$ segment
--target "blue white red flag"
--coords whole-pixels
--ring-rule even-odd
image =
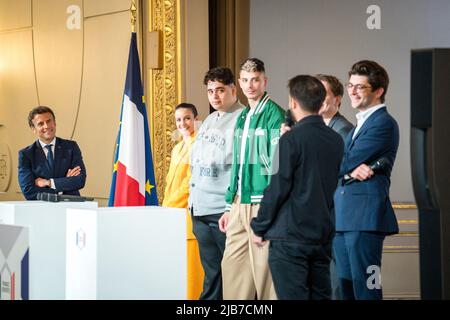
[[[114,167],[109,202],[109,206],[131,206],[158,205],[149,133],[149,129],[142,84],[141,80],[140,65],[136,40],[136,33],[132,33],[128,62],[124,94],[123,98],[118,137],[114,163]]]

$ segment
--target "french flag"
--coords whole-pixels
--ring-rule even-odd
[[[114,162],[114,168],[109,200],[109,206],[133,206],[158,205],[149,133],[149,129],[145,104],[141,79],[139,56],[137,50],[136,33],[133,32],[131,39],[125,86],[120,119],[120,124]]]

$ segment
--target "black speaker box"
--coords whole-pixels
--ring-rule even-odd
[[[419,212],[421,294],[423,299],[450,299],[450,49],[446,48],[427,49],[413,50],[411,56],[411,163],[414,194]]]

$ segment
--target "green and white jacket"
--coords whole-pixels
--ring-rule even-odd
[[[263,196],[263,192],[269,183],[271,174],[276,172],[278,168],[272,168],[272,163],[274,155],[280,135],[280,127],[284,120],[285,110],[271,100],[268,94],[264,93],[251,116],[250,121],[245,152],[246,158],[241,162],[243,163],[241,180],[243,181],[238,182],[238,178],[241,160],[240,157],[241,150],[242,136],[247,115],[250,111],[249,105],[242,111],[237,120],[234,134],[233,145],[233,160],[231,172],[230,185],[225,195],[226,205],[225,211],[229,211],[238,189],[238,183],[241,183],[241,203],[250,204],[256,204],[260,203]]]

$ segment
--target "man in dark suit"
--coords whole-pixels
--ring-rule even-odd
[[[76,142],[70,140],[66,140],[56,137],[56,127],[55,116],[53,112],[50,108],[43,106],[39,106],[30,111],[28,118],[29,125],[33,132],[38,138],[36,142],[29,146],[19,151],[19,183],[26,200],[36,200],[37,194],[41,192],[50,193],[60,193],[72,195],[80,195],[79,190],[84,187],[86,179],[86,170],[82,158],[81,152]]]
[[[325,124],[318,112],[326,95],[325,88],[319,80],[311,76],[301,75],[289,80],[289,103],[291,112],[296,124],[280,138],[278,151],[275,155],[273,169],[278,170],[272,177],[269,185],[266,189],[256,218],[252,219],[251,226],[254,232],[254,244],[263,245],[265,241],[270,239],[269,256],[269,265],[278,299],[330,299],[331,293],[329,268],[334,230],[334,224],[332,214],[333,198],[343,154],[343,139]]]
[[[344,89],[343,84],[335,77],[331,75],[317,74],[319,75],[314,76],[319,79],[325,87],[326,91],[326,97],[320,110],[319,109],[319,114],[323,117],[325,124],[337,132],[342,137],[345,142],[346,135],[354,128],[353,124],[340,114],[339,110],[342,100]]]
[[[321,81],[326,90],[326,96],[319,113],[324,120],[325,124],[331,128],[341,136],[344,142],[350,131],[354,128],[353,124],[346,119],[339,111],[344,93],[344,86],[337,78],[331,75],[317,74],[315,77]],[[330,272],[332,292],[332,300],[341,300],[339,284],[334,256],[332,258],[330,265]]]
[[[338,275],[343,299],[382,299],[381,280],[381,260],[384,239],[386,235],[398,233],[398,224],[389,198],[390,178],[399,143],[399,131],[397,123],[393,117],[388,113],[384,102],[389,82],[389,78],[385,69],[374,61],[363,60],[354,64],[349,72],[349,81],[346,86],[351,102],[352,107],[358,110],[356,128],[349,133],[345,142],[344,158],[341,166],[339,183],[334,196],[336,219],[336,234],[333,244]],[[379,159],[385,159],[386,164],[377,170],[371,166]]]

